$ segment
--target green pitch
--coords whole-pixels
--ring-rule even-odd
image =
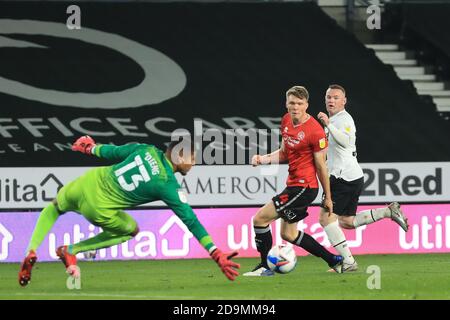
[[[18,264],[0,264],[0,299],[187,299],[348,299],[450,299],[450,254],[425,254],[421,255],[378,255],[356,256],[360,270],[354,273],[340,274],[326,273],[327,267],[320,259],[309,256],[300,258],[296,269],[290,274],[271,277],[240,277],[234,282],[227,281],[213,261],[208,259],[151,261],[80,262],[81,274],[81,289],[68,290],[66,286],[67,277],[62,263],[37,263],[33,271],[32,281],[25,289],[19,286],[17,280]],[[367,268],[372,265],[379,266],[381,273],[381,289],[369,289],[367,283],[377,286],[372,273],[367,273]],[[258,259],[236,259],[241,265],[241,271],[249,271],[256,263]]]

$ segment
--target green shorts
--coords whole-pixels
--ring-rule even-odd
[[[104,167],[91,169],[82,176],[62,187],[58,193],[57,197],[58,209],[63,212],[72,211],[76,212],[82,215],[90,222],[94,225],[100,227],[104,230],[119,235],[124,235],[133,233],[137,227],[137,223],[131,216],[120,209],[114,208],[114,203],[106,199],[104,195],[104,188],[101,184]]]

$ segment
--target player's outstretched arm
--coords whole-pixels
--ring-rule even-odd
[[[103,158],[117,162],[122,161],[128,157],[132,153],[138,149],[141,148],[149,147],[149,145],[135,143],[118,146],[106,144],[100,144],[96,143],[92,137],[87,135],[79,138],[74,142],[72,146],[72,150],[84,153],[90,155],[94,155],[98,157]]]
[[[74,142],[71,149],[74,151],[81,152],[85,154],[92,155],[93,151],[93,149],[96,145],[94,139],[87,135],[79,138]]]
[[[221,270],[224,274],[229,280],[234,281],[235,279],[239,274],[237,270],[235,270],[240,268],[240,264],[237,263],[231,260],[234,257],[238,255],[238,251],[234,251],[230,253],[224,253],[219,249],[216,248],[211,254],[212,259],[217,263]]]

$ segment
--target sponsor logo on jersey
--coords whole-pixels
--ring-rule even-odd
[[[287,143],[289,146],[294,147],[300,143],[300,140],[293,138],[289,136],[284,136],[283,138],[286,144]]]
[[[182,189],[178,189],[178,194],[179,198],[182,203],[186,203],[188,202],[187,200],[187,196],[186,192]]]
[[[281,203],[282,204],[283,204],[287,202],[289,197],[287,194],[282,194],[279,196]]]
[[[325,148],[326,144],[326,140],[327,139],[323,138],[319,140],[319,145],[321,149]]]
[[[290,209],[284,211],[285,215],[286,216],[288,220],[292,220],[298,215],[295,213],[296,212]]]

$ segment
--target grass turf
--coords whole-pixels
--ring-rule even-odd
[[[17,279],[19,264],[0,264],[0,299],[137,299],[182,300],[199,299],[210,300],[233,299],[297,299],[450,299],[450,254],[423,254],[419,255],[364,255],[356,257],[359,264],[359,271],[342,275],[326,272],[327,266],[321,259],[310,256],[300,258],[296,269],[289,274],[270,277],[240,277],[233,283],[225,278],[212,260],[206,259],[182,260],[157,260],[92,262],[88,261],[78,263],[81,269],[81,290],[69,290],[66,286],[67,277],[62,263],[37,263],[33,269],[32,282],[25,288],[19,287]],[[366,284],[371,274],[366,272],[369,265],[378,265],[381,271],[381,288],[369,290]],[[235,260],[241,264],[241,273],[247,271],[256,265],[258,259],[243,258]]]

